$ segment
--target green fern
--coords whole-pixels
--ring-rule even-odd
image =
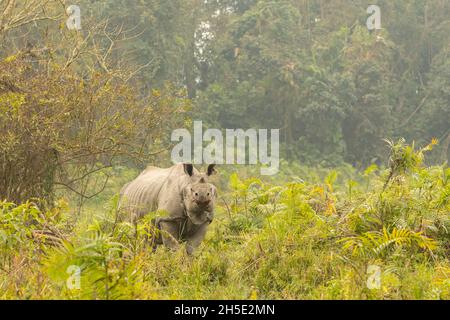
[[[399,228],[401,229],[393,228],[390,232],[385,228],[381,231],[372,231],[366,232],[358,236],[348,237],[342,239],[338,241],[343,243],[342,249],[345,251],[350,251],[353,256],[382,256],[388,252],[391,247],[418,248],[425,249],[431,251],[436,249],[437,245],[436,241],[426,236],[421,232],[415,232],[405,228]]]

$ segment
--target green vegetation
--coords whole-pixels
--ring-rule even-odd
[[[380,8],[382,29],[368,31],[366,26],[368,1],[359,0],[156,0],[124,1],[0,0],[0,299],[154,299],[158,298],[329,299],[450,299],[450,168],[450,0],[372,0]],[[202,120],[205,127],[220,129],[280,129],[280,171],[276,176],[261,177],[257,166],[218,166],[221,174],[214,179],[220,193],[216,216],[204,242],[193,258],[161,247],[153,253],[147,243],[151,213],[136,227],[116,219],[118,191],[149,164],[168,168],[174,128],[191,128],[194,120]],[[74,4],[81,6],[81,30],[66,29],[67,7]],[[381,287],[377,288],[377,270],[381,270]]]
[[[391,167],[385,170],[372,166],[360,174],[349,168],[329,171],[292,165],[293,172],[311,172],[299,178],[290,176],[290,182],[278,184],[261,181],[243,174],[222,172],[217,185],[228,184],[219,200],[216,217],[204,243],[194,257],[187,256],[184,250],[172,252],[161,246],[154,254],[146,241],[147,218],[139,223],[137,237],[133,225],[115,222],[116,196],[98,205],[98,199],[87,204],[81,215],[69,209],[66,202],[61,200],[50,210],[43,210],[40,203],[30,202],[19,206],[4,202],[0,204],[0,298],[41,299],[69,298],[100,299],[318,299],[450,299],[450,216],[450,169],[445,166],[426,167],[422,163],[423,155],[432,145],[417,151],[400,141],[391,146]],[[121,179],[112,180],[105,193],[112,196],[134,171],[123,168],[114,173]],[[367,269],[371,264],[381,267],[381,288],[367,288],[369,276]],[[81,268],[80,289],[69,289],[67,284],[71,264]],[[347,173],[342,177],[339,171]]]

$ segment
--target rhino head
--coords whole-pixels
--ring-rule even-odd
[[[217,194],[216,187],[212,184],[208,182],[210,176],[215,173],[214,164],[209,165],[206,173],[202,173],[194,172],[193,164],[184,164],[184,170],[188,177],[189,181],[182,191],[183,197],[183,203],[187,214],[192,223],[198,225],[212,220],[214,212],[214,204]]]

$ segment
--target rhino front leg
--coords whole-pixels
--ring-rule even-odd
[[[201,243],[206,235],[207,227],[210,223],[206,223],[202,225],[201,225],[197,231],[193,234],[188,237],[187,238],[186,246],[186,250],[189,255],[192,255],[193,253],[198,247]]]
[[[176,250],[178,249],[180,245],[176,237],[178,237],[177,236],[179,232],[179,227],[177,222],[171,221],[160,221],[159,224],[161,232],[162,243],[167,247],[172,250]]]

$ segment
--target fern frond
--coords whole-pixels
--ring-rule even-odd
[[[392,246],[409,248],[410,249],[417,247],[431,251],[436,249],[437,245],[436,241],[426,236],[421,232],[415,232],[405,228],[399,228],[401,229],[393,228],[391,232],[385,228],[381,231],[372,231],[364,233],[358,236],[350,237],[339,240],[344,243],[342,249],[346,251],[350,250],[353,255],[363,256],[372,255],[377,256],[385,254]]]

